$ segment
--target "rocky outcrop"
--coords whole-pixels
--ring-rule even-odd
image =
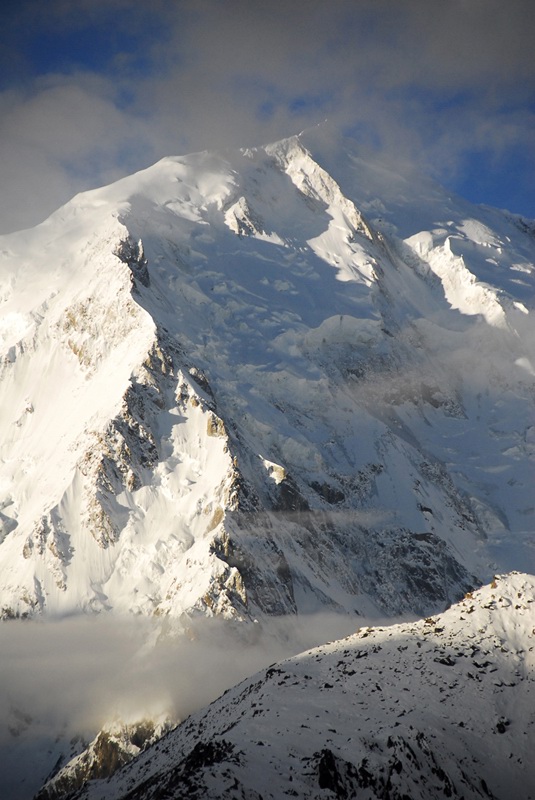
[[[67,763],[59,767],[34,798],[34,800],[61,800],[81,789],[90,780],[103,780],[112,776],[116,771],[129,762],[164,735],[172,726],[169,720],[142,720],[133,724],[115,723],[101,730],[93,741]]]

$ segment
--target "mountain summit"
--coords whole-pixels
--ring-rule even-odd
[[[329,141],[316,130],[264,147],[170,158],[106,188],[80,194],[38,227],[0,238],[0,616],[4,619],[72,620],[79,648],[97,615],[105,640],[129,618],[151,618],[133,669],[124,669],[121,642],[112,669],[139,688],[144,664],[152,664],[142,685],[158,684],[156,649],[163,642],[182,704],[140,717],[143,702],[133,702],[130,720],[107,708],[108,720],[84,713],[62,690],[49,723],[38,693],[4,682],[2,750],[10,796],[26,800],[30,790],[49,800],[79,791],[81,797],[141,797],[162,795],[219,797],[227,780],[228,796],[379,797],[501,797],[535,786],[524,739],[529,725],[532,577],[501,574],[514,570],[535,573],[533,478],[535,453],[535,224],[508,212],[473,206],[414,174],[400,175],[361,158],[355,145]],[[340,621],[356,635],[262,672],[160,740],[167,728],[261,665],[311,646],[293,631],[320,618],[329,613],[329,639]],[[185,655],[195,702],[177,679],[177,659],[202,625],[218,634]],[[48,626],[1,625],[4,644],[13,630],[12,654],[20,651],[19,631],[30,629],[46,642]],[[244,642],[265,644],[270,635],[280,647],[247,661]],[[135,763],[112,783],[86,783],[135,758]],[[372,630],[368,625],[402,615],[405,627]],[[94,688],[96,666],[78,662],[79,671]],[[116,696],[104,665],[105,698]],[[208,654],[205,672],[194,662],[196,652]],[[223,667],[224,649],[238,663]],[[256,781],[269,768],[278,779]],[[284,752],[299,760],[290,770]]]
[[[81,194],[33,230],[1,237],[0,608],[3,618],[113,611],[178,618],[185,614],[218,614],[242,620],[327,609],[371,616],[440,611],[497,570],[534,565],[528,532],[533,530],[535,331],[533,320],[535,229],[530,222],[502,211],[470,205],[427,181],[397,175],[364,161],[348,147],[330,150],[306,133],[266,147],[172,158],[105,188]]]

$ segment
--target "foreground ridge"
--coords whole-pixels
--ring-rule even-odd
[[[76,797],[97,800],[176,798],[305,798],[350,797],[426,800],[442,798],[534,798],[535,773],[530,744],[534,731],[534,577],[517,573],[500,576],[444,613],[415,623],[378,628],[363,628],[353,635],[272,666],[229,691],[207,709],[194,715],[105,784],[90,784]]]

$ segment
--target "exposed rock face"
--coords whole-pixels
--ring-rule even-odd
[[[103,780],[109,777],[139,754],[151,744],[155,742],[172,727],[166,720],[155,723],[151,720],[143,720],[135,724],[114,724],[100,731],[95,739],[84,748],[66,764],[60,767],[37,794],[34,800],[61,800],[84,786],[89,780]]]
[[[141,238],[137,243],[129,237],[121,242],[116,249],[115,253],[120,260],[128,266],[132,273],[132,282],[134,289],[140,284],[145,287],[150,287],[150,279],[147,260],[144,255],[143,244]]]

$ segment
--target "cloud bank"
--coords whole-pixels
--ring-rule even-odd
[[[16,621],[0,626],[1,663],[0,672],[0,744],[10,740],[18,728],[22,732],[28,727],[32,737],[50,729],[91,735],[116,716],[127,722],[168,712],[176,719],[182,719],[196,709],[209,703],[230,686],[264,666],[315,645],[354,632],[363,619],[325,613],[293,619],[275,618],[267,625],[242,626],[218,618],[190,620],[184,633],[165,633],[165,626],[148,619],[126,618],[109,615],[105,617],[72,617],[60,620]],[[20,714],[33,718],[31,724],[25,725]]]
[[[322,614],[298,619],[274,619],[269,626],[232,624],[220,619],[189,620],[185,634],[171,634],[152,620],[116,617],[73,617],[55,621],[10,622],[0,627],[0,796],[12,800],[26,800],[38,791],[60,754],[69,752],[69,740],[74,736],[83,736],[88,743],[101,728],[117,719],[127,723],[168,715],[176,722],[209,703],[227,689],[263,667],[315,645],[353,633],[364,620],[333,614]]]
[[[380,154],[413,161],[447,179],[460,181],[475,153],[491,171],[519,164],[519,180],[531,185],[535,152],[535,80],[529,0],[484,0],[433,2],[426,0],[350,0],[253,3],[242,0],[177,0],[173,3],[120,0],[52,0],[44,6],[36,0],[25,0],[8,11],[4,19],[3,75],[0,92],[0,179],[3,189],[0,205],[0,231],[35,224],[77,191],[102,184],[149,165],[160,157],[202,149],[254,145],[292,134],[325,118]],[[522,186],[515,188],[521,203]],[[484,178],[472,174],[472,183]]]

